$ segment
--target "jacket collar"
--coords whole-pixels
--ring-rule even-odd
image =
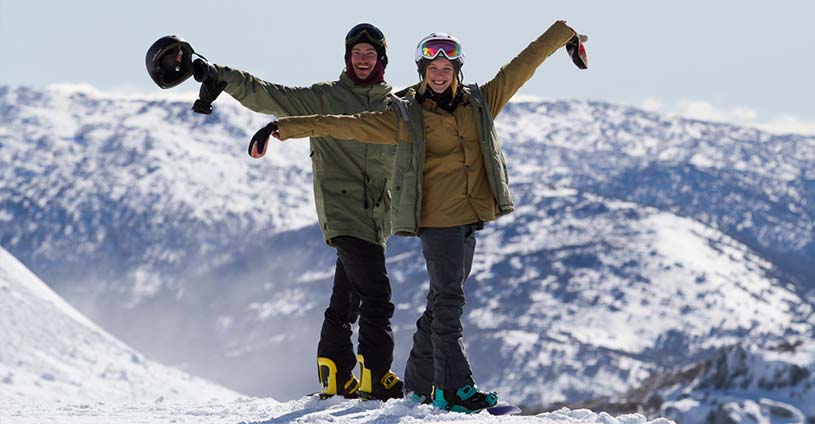
[[[392,91],[392,87],[388,84],[384,82],[370,85],[356,85],[344,70],[339,77],[339,83],[354,92],[354,93],[376,97],[380,96],[384,97]]]
[[[395,96],[402,98],[410,96],[411,97],[415,97],[417,91],[420,86],[420,82],[415,84],[407,87],[399,91],[394,93]]]

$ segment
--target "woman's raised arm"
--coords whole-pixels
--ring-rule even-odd
[[[482,86],[482,91],[490,107],[491,115],[495,118],[515,93],[531,78],[535,71],[549,56],[562,47],[577,33],[563,21],[556,21],[537,39],[531,43],[517,56],[511,61],[502,67],[494,78]]]

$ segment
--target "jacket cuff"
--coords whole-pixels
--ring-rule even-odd
[[[302,116],[304,117],[284,117],[278,118],[278,133],[280,140],[286,140],[292,138],[299,138],[310,137],[315,134],[315,126],[319,124],[320,118],[318,117]]]
[[[577,32],[566,24],[566,22],[562,20],[558,20],[553,24],[550,27],[544,34],[563,40],[562,45],[565,45],[573,36],[577,35]]]

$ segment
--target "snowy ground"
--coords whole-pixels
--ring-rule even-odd
[[[72,424],[87,423],[124,424],[190,423],[203,424],[267,424],[290,423],[317,424],[328,423],[337,424],[372,423],[381,424],[431,422],[456,423],[460,422],[475,423],[606,424],[670,424],[674,422],[663,418],[650,421],[640,415],[634,414],[615,417],[605,413],[596,413],[586,410],[570,410],[566,409],[534,416],[491,416],[485,412],[471,415],[442,411],[426,405],[416,405],[404,400],[395,400],[387,402],[334,399],[323,401],[313,397],[307,397],[283,403],[271,399],[239,398],[232,401],[213,401],[206,403],[174,403],[160,399],[153,403],[131,404],[90,403],[78,404],[44,403],[0,403],[0,424],[25,423],[49,423]]]

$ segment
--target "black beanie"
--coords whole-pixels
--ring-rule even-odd
[[[388,64],[388,60],[386,52],[386,47],[387,45],[383,34],[382,39],[373,39],[368,29],[382,34],[380,30],[371,24],[360,24],[351,29],[345,40],[345,58],[346,62],[349,60],[353,47],[360,43],[368,43],[374,47],[380,60],[385,68]],[[351,34],[356,32],[356,34]]]

